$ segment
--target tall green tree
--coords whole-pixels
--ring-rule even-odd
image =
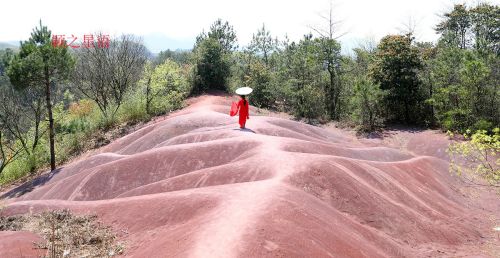
[[[265,25],[263,24],[256,34],[253,34],[251,42],[245,50],[238,57],[237,62],[243,69],[243,75],[236,75],[240,76],[244,85],[253,88],[252,101],[253,105],[265,108],[272,108],[275,104],[275,97],[276,90],[273,84],[274,75],[276,64],[276,52],[278,49],[278,42],[277,38],[272,38],[270,31],[266,29]]]
[[[436,31],[442,34],[449,44],[455,45],[461,48],[461,49],[465,49],[470,44],[471,40],[468,34],[471,28],[471,18],[469,12],[464,4],[456,4],[451,12],[444,14],[444,20],[436,26]]]
[[[328,83],[324,85],[325,101],[325,105],[331,119],[338,119],[339,117],[340,102],[339,99],[341,95],[341,82],[340,78],[341,74],[341,69],[342,57],[340,53],[341,48],[340,44],[334,38],[330,37],[322,37],[315,40],[318,45],[320,50],[319,55],[321,61],[324,65],[328,74]]]
[[[469,11],[471,19],[472,25],[472,30],[474,34],[475,40],[475,49],[483,53],[488,52],[493,53],[498,56],[500,53],[500,6],[496,5],[491,5],[486,3],[482,3],[477,6],[473,8]]]
[[[500,77],[499,59],[500,19],[500,7],[483,3],[469,9],[464,5],[455,5],[453,10],[444,15],[444,20],[435,28],[441,35],[437,45],[434,49],[434,57],[424,59],[425,65],[423,69],[428,78],[424,80],[424,84],[432,86],[433,92],[428,98],[427,102],[432,106],[436,120],[444,129],[463,131],[467,129],[490,129],[498,124],[500,120],[500,105],[498,99],[499,92],[498,88]]]
[[[225,53],[230,53],[237,48],[237,40],[236,33],[233,28],[228,21],[222,21],[221,19],[217,19],[210,27],[210,29],[208,33],[203,32],[198,36],[196,40],[197,44],[204,40],[208,38],[216,40],[220,45],[222,49]]]
[[[487,107],[483,104],[487,102],[487,98],[489,94],[496,94],[493,92],[488,92],[488,87],[484,87],[488,84],[487,79],[490,73],[490,70],[483,61],[479,58],[475,54],[471,52],[467,52],[464,59],[464,66],[460,71],[460,75],[462,83],[470,94],[469,101],[470,101],[469,106],[471,110],[473,115],[478,116],[478,117],[485,113],[485,108]]]
[[[261,28],[260,28],[255,35],[254,33],[252,39],[248,48],[252,53],[262,57],[266,65],[269,65],[269,58],[272,53],[276,50],[278,42],[277,39],[273,39],[271,35],[269,30],[266,29],[264,23]]]
[[[284,51],[285,64],[286,70],[286,83],[291,90],[292,102],[293,108],[295,116],[307,118],[309,121],[320,118],[325,115],[326,111],[325,106],[324,91],[323,91],[326,80],[321,59],[319,54],[321,50],[318,44],[313,38],[312,34],[308,34],[298,43],[292,42]]]
[[[51,31],[44,26],[40,20],[40,25],[34,29],[29,40],[22,42],[19,53],[15,55],[11,62],[7,73],[12,83],[16,88],[21,89],[30,87],[37,88],[43,87],[45,92],[46,109],[49,122],[50,163],[52,171],[56,168],[55,149],[55,137],[54,122],[52,110],[52,88],[59,83],[67,79],[74,65],[74,61],[70,54],[66,45],[58,46],[53,46],[51,39]]]
[[[194,87],[192,89],[192,93],[200,93],[210,89],[227,90],[227,81],[230,74],[230,65],[229,60],[230,56],[224,53],[223,48],[217,40],[210,38],[208,38],[200,42],[196,49],[195,81]]]
[[[379,85],[373,82],[373,81],[369,76],[369,65],[373,62],[374,56],[374,51],[366,46],[361,46],[354,49],[355,55],[354,59],[347,59],[352,62],[349,62],[345,64],[347,72],[346,73],[347,77],[344,78],[344,82],[351,91],[349,94],[349,117],[356,125],[359,131],[364,132],[371,132],[383,125],[384,120],[383,105],[384,91],[381,90]]]
[[[421,112],[420,108],[423,103],[420,90],[420,81],[417,75],[418,70],[422,67],[422,65],[418,50],[412,45],[413,37],[410,35],[390,35],[383,38],[378,46],[373,64],[371,67],[371,74],[376,83],[380,83],[380,89],[388,91],[385,101],[386,107],[393,115],[392,119],[399,122],[412,123],[418,122],[418,116]]]
[[[419,72],[418,75],[421,82],[421,86],[423,97],[426,101],[425,102],[426,115],[424,119],[425,124],[431,126],[436,126],[435,115],[435,110],[434,106],[429,101],[429,99],[432,99],[436,90],[436,75],[434,71],[436,67],[436,63],[437,47],[433,43],[429,42],[417,42],[416,45],[419,50],[422,61],[422,67]]]
[[[191,93],[193,94],[203,92],[209,89],[227,90],[228,86],[228,79],[230,75],[230,69],[232,56],[232,52],[236,47],[236,34],[232,26],[227,21],[223,22],[220,18],[211,25],[210,30],[207,34],[203,32],[197,37],[197,41],[193,51],[196,65],[194,70],[195,74],[194,83]]]
[[[337,119],[340,117],[339,110],[341,91],[341,68],[342,58],[340,53],[341,49],[341,46],[337,39],[344,34],[337,34],[339,33],[338,29],[339,21],[334,20],[334,13],[333,4],[331,1],[328,15],[319,15],[326,22],[324,27],[315,27],[311,28],[320,36],[315,40],[319,47],[319,57],[325,68],[328,73],[329,82],[324,85],[325,103],[325,107],[327,108],[328,114],[331,119]]]
[[[425,101],[432,106],[438,123],[446,129],[451,130],[462,129],[470,125],[470,112],[468,108],[469,96],[467,89],[462,85],[461,76],[461,71],[466,50],[461,49],[457,46],[445,46],[441,41],[436,50],[436,54],[435,58],[426,61],[426,66],[423,73],[428,73],[429,79],[423,82],[427,84],[431,83],[433,87],[433,94]],[[424,71],[428,68],[430,71]]]

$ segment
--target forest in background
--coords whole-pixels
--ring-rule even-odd
[[[52,46],[51,31],[41,23],[34,29],[29,40],[22,42],[19,50],[0,50],[0,186],[51,165],[51,169],[84,151],[107,143],[102,136],[124,126],[147,121],[156,116],[166,114],[181,107],[185,98],[212,90],[232,92],[238,87],[247,86],[255,89],[250,98],[251,105],[292,114],[297,118],[312,124],[334,122],[355,128],[361,132],[371,132],[394,124],[424,128],[434,128],[461,133],[480,130],[486,134],[494,134],[500,123],[499,73],[500,65],[500,7],[484,3],[476,6],[455,5],[434,28],[441,38],[436,42],[416,42],[411,29],[398,35],[387,35],[378,42],[369,42],[354,49],[354,55],[342,55],[334,20],[330,11],[323,28],[312,28],[312,33],[295,42],[286,38],[278,39],[263,25],[257,30],[248,46],[238,46],[236,33],[230,23],[219,19],[197,37],[195,46],[189,51],[163,51],[154,58],[137,36],[129,35],[113,38],[107,48],[96,47],[75,49]]]

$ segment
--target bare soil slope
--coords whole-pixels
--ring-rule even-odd
[[[248,129],[239,130],[236,118],[227,115],[232,97],[205,95],[189,100],[189,106],[105,146],[95,155],[69,164],[63,168],[4,194],[6,205],[2,213],[8,215],[52,209],[68,208],[78,213],[96,213],[103,222],[113,226],[126,244],[125,256],[134,257],[365,257],[492,256],[492,248],[499,243],[493,234],[491,218],[499,215],[500,200],[491,197],[485,206],[482,199],[472,199],[462,194],[460,182],[448,172],[448,163],[441,154],[446,141],[442,135],[440,146],[433,137],[409,138],[413,151],[382,142],[363,141],[339,130],[329,130],[281,118],[266,116],[253,116],[256,110],[251,106]],[[0,257],[5,257],[19,248],[29,248],[15,243],[24,237],[29,243],[35,236],[25,233],[0,233]],[[14,234],[16,239],[3,242]]]

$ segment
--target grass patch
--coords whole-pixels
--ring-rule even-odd
[[[46,241],[42,243],[34,243],[37,248],[47,249],[47,253],[46,257],[112,257],[123,253],[125,247],[120,243],[116,243],[116,237],[110,227],[104,225],[98,221],[96,215],[74,215],[68,210],[55,210],[43,212],[38,214],[29,214],[4,217],[0,217],[0,231],[29,231],[38,234]]]

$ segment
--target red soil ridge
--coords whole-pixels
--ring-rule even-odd
[[[360,140],[341,130],[330,130],[276,117],[254,116],[256,109],[251,107],[246,131],[238,129],[237,118],[228,116],[230,104],[236,98],[225,96],[204,95],[190,100],[189,106],[103,147],[98,154],[82,159],[4,194],[6,206],[2,211],[3,216],[52,209],[68,208],[77,213],[96,213],[101,220],[119,232],[119,240],[125,241],[125,257],[404,257],[491,255],[483,249],[492,238],[489,217],[500,214],[490,207],[500,207],[499,198],[489,198],[489,209],[479,201],[470,199],[459,192],[460,182],[448,172],[448,163],[443,157],[446,140],[443,136],[424,132],[409,140],[411,148],[401,149],[367,140]],[[28,255],[35,253],[29,245],[37,236],[24,232],[0,232],[0,257],[15,257],[19,250]]]

